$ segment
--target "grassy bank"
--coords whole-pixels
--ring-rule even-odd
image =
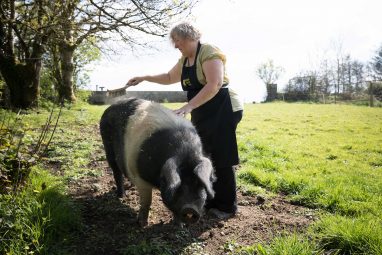
[[[31,112],[24,112],[19,114],[1,111],[1,139],[0,153],[1,159],[8,157],[16,159],[20,162],[28,161],[32,162],[29,171],[19,171],[19,176],[13,176],[17,179],[24,179],[23,183],[16,182],[8,186],[0,196],[0,254],[70,254],[72,240],[75,239],[82,226],[80,210],[68,195],[67,185],[70,181],[81,176],[97,174],[96,170],[89,168],[89,164],[92,159],[89,155],[94,153],[95,142],[92,137],[86,136],[86,130],[90,127],[96,127],[102,112],[99,107],[92,107],[80,104],[73,108],[63,108],[59,123],[53,135],[55,121],[58,115],[59,109],[55,109],[48,131],[41,143],[41,152],[39,156],[32,152],[41,138],[42,132],[45,128],[51,112],[43,109]],[[7,174],[6,164],[1,164],[0,178]],[[12,155],[14,147],[18,148],[18,155]],[[50,142],[49,147],[45,147]]]

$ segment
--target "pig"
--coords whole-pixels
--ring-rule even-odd
[[[195,128],[190,121],[177,115],[169,109],[157,103],[137,98],[131,98],[114,104],[106,109],[101,118],[100,125],[100,131],[105,150],[108,163],[112,170],[117,188],[117,197],[123,197],[125,193],[123,184],[125,176],[136,186],[140,197],[140,209],[138,215],[138,221],[141,226],[147,226],[149,211],[152,200],[152,189],[156,188],[160,190],[162,201],[172,211],[175,223],[182,225],[197,222],[203,214],[203,210],[206,200],[214,197],[213,183],[216,179],[211,161],[203,152],[201,140]]]

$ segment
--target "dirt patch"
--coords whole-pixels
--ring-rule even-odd
[[[234,243],[240,245],[248,245],[269,240],[276,235],[284,231],[293,231],[302,232],[313,221],[314,217],[311,210],[301,206],[291,205],[281,196],[263,200],[256,197],[243,195],[240,191],[238,192],[239,212],[236,217],[222,221],[211,219],[205,216],[196,224],[182,228],[173,225],[171,212],[163,205],[159,192],[155,190],[147,228],[140,228],[136,222],[137,213],[139,209],[139,197],[135,188],[126,181],[127,196],[121,200],[116,197],[114,180],[106,162],[101,161],[96,166],[103,169],[103,177],[88,177],[70,182],[70,194],[81,207],[84,223],[83,232],[79,234],[78,242],[75,246],[73,253],[82,255],[90,254],[227,254],[227,244]]]

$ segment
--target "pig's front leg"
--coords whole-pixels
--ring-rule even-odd
[[[140,198],[140,208],[138,218],[138,222],[141,227],[147,226],[148,222],[149,210],[151,205],[152,199],[152,187],[150,187],[146,185],[139,185],[138,190]]]

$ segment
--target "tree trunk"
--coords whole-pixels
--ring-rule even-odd
[[[25,64],[16,63],[15,58],[6,58],[0,54],[0,70],[6,84],[9,90],[10,94],[10,104],[12,108],[18,108],[25,109],[33,107],[38,105],[39,89],[39,84],[41,65],[41,59],[34,59],[29,61]]]
[[[373,82],[370,81],[369,84],[369,105],[370,107],[374,107],[374,102],[373,91],[374,93],[373,88]]]
[[[58,91],[59,93],[59,97],[60,101],[66,100],[70,102],[74,102],[76,99],[74,94],[73,83],[73,75],[74,69],[73,58],[75,47],[66,43],[62,43],[59,48],[61,60],[61,71],[62,81],[58,83],[59,87]]]

